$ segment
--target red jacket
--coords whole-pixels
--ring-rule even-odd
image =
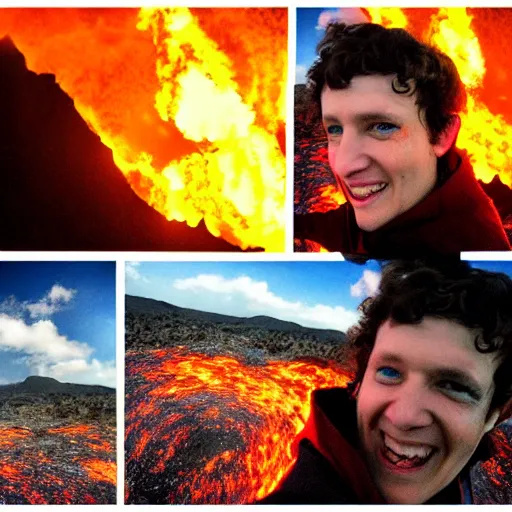
[[[298,456],[295,463],[274,492],[259,503],[266,504],[381,504],[385,502],[372,480],[359,449],[355,401],[351,399],[345,389],[335,388],[314,391],[312,399],[312,411],[306,426],[294,443],[294,449]],[[471,503],[471,494],[467,488],[466,478],[459,478],[427,503]]]
[[[498,213],[491,200],[482,189],[475,177],[467,155],[453,151],[449,157],[449,161],[456,169],[442,185],[434,189],[423,201],[377,230],[372,232],[364,232],[357,226],[353,209],[348,202],[336,210],[325,213],[316,213],[295,216],[295,238],[314,240],[330,251],[352,254],[364,254],[371,257],[386,258],[422,257],[427,254],[438,253],[445,254],[466,251],[505,251],[511,248]]]

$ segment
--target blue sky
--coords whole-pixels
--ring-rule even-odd
[[[267,315],[284,320],[292,321],[310,327],[338,329],[344,331],[358,320],[357,307],[363,299],[374,292],[380,279],[380,266],[376,261],[370,261],[363,265],[346,262],[294,262],[126,262],[126,293],[164,301],[178,306],[236,316],[246,316]],[[488,270],[504,272],[512,276],[512,262],[476,262],[472,265]]]
[[[62,382],[71,382],[87,384],[99,384],[115,387],[115,263],[109,262],[0,262],[0,384],[24,380],[28,375],[41,375],[53,377]]]

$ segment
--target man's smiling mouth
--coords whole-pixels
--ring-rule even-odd
[[[379,183],[375,184],[362,186],[353,186],[345,185],[351,197],[357,200],[364,200],[382,191],[387,187],[387,183]]]
[[[413,444],[403,444],[382,433],[383,444],[381,453],[387,461],[398,468],[405,469],[415,469],[424,466],[431,458],[437,449],[427,445]]]

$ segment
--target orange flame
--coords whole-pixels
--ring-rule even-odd
[[[467,111],[460,114],[462,126],[457,139],[457,146],[467,150],[477,178],[489,183],[497,173],[503,182],[512,187],[512,157],[509,150],[509,146],[512,139],[512,126],[507,123],[502,115],[491,113],[487,106],[479,99],[486,70],[484,57],[481,50],[479,41],[470,25],[474,17],[468,14],[466,8],[441,8],[431,19],[430,26],[422,38],[445,53],[454,61],[467,92]],[[404,13],[395,12],[390,13],[388,9],[368,9],[374,22],[379,23],[384,20],[386,26],[403,27],[407,26],[407,20]]]
[[[294,461],[291,449],[291,442],[303,428],[310,413],[310,397],[313,390],[325,387],[345,386],[350,378],[339,366],[321,365],[304,361],[270,361],[264,366],[248,366],[231,357],[191,354],[179,349],[150,351],[143,359],[130,355],[135,358],[127,363],[127,375],[143,377],[147,383],[136,390],[134,407],[127,409],[126,437],[135,437],[135,445],[127,461],[149,457],[154,446],[149,443],[141,412],[152,419],[158,414],[159,431],[153,433],[153,440],[156,444],[158,435],[167,437],[166,450],[155,451],[158,461],[152,472],[164,471],[165,463],[180,452],[189,436],[190,427],[184,427],[183,414],[171,414],[165,417],[160,412],[162,400],[171,399],[173,404],[179,404],[205,393],[212,397],[201,420],[218,421],[216,428],[220,430],[237,430],[244,440],[246,447],[221,452],[212,457],[197,461],[196,467],[182,478],[183,482],[175,492],[171,502],[178,503],[186,496],[190,496],[191,503],[226,503],[226,496],[236,496],[236,502],[245,503],[264,497],[272,491]],[[224,412],[235,409],[250,411],[253,415],[248,428]]]
[[[0,20],[0,32],[8,33],[25,56],[30,69],[40,73],[53,73],[61,86],[73,99],[77,110],[113,153],[114,161],[139,196],[170,220],[174,219],[194,227],[203,219],[211,233],[243,248],[260,247],[270,251],[284,251],[285,158],[277,139],[284,134],[287,57],[286,53],[287,29],[286,9],[232,9],[142,8],[135,20],[130,9],[90,9],[7,10],[9,15]],[[215,39],[227,40],[231,44],[222,49]]]

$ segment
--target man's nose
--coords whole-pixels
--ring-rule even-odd
[[[359,172],[368,168],[371,160],[365,149],[364,145],[360,138],[355,134],[351,133],[347,130],[343,135],[338,145],[334,146],[330,152],[330,161],[331,167],[336,176],[342,180],[355,175]]]
[[[413,384],[402,384],[393,397],[385,410],[384,415],[398,430],[408,430],[416,428],[429,426],[433,421],[431,406],[428,396],[428,390],[425,390],[420,387]]]

